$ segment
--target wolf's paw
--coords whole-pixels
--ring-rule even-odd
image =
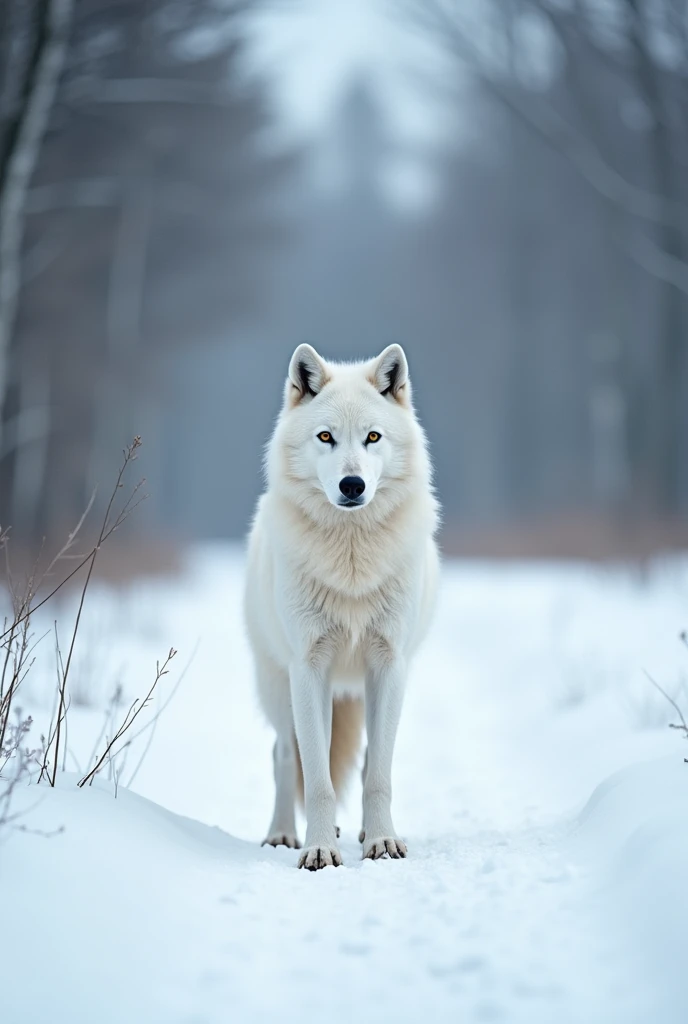
[[[400,839],[396,837],[383,837],[370,840],[365,843],[365,833],[361,832],[359,839],[363,844],[363,859],[372,859],[372,860],[384,858],[401,859],[405,858],[407,854],[407,848],[405,843]]]
[[[326,846],[312,846],[303,850],[299,858],[298,867],[314,871],[329,866],[340,866],[342,863],[342,858],[339,851],[336,847]]]
[[[301,845],[296,835],[287,833],[274,833],[265,838],[262,843],[261,846],[269,845],[274,847],[281,846],[285,846],[292,849],[300,849]]]

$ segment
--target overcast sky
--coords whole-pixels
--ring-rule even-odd
[[[450,102],[447,88],[456,72],[443,66],[438,50],[429,44],[428,39],[401,16],[402,3],[397,0],[281,0],[252,17],[249,67],[270,83],[273,102],[283,134],[288,137],[317,138],[327,127],[347,86],[357,77],[367,79],[377,99],[390,141],[396,145],[396,152],[383,170],[386,192],[395,203],[410,210],[424,207],[432,198],[435,186],[429,155],[456,132],[455,103]]]
[[[257,70],[268,73],[273,80],[275,102],[287,125],[298,133],[313,133],[322,128],[333,111],[344,87],[355,75],[364,75],[371,80],[394,132],[401,137],[431,142],[438,138],[446,121],[439,98],[430,87],[422,85],[421,76],[438,70],[439,58],[425,39],[398,15],[402,5],[392,0],[282,0],[253,18],[253,62]]]

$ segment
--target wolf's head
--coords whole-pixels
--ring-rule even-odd
[[[429,483],[429,469],[424,436],[413,411],[407,361],[401,345],[390,345],[378,357],[367,362],[344,364],[326,362],[310,345],[302,344],[294,352],[289,367],[282,411],[268,454],[268,475],[271,482],[313,516],[322,518],[327,509],[336,509],[338,514],[358,516],[366,508],[365,517],[381,520],[417,488]]]

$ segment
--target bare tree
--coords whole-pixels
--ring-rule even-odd
[[[414,18],[475,77],[480,86],[516,121],[565,158],[606,208],[610,253],[617,249],[612,268],[630,258],[654,279],[657,299],[653,336],[646,345],[652,354],[651,366],[630,374],[625,337],[618,336],[616,385],[624,391],[626,445],[635,474],[634,497],[663,515],[676,514],[681,498],[681,436],[686,389],[686,296],[688,292],[688,207],[681,156],[685,159],[684,137],[688,111],[688,4],[683,0],[617,0],[601,6],[572,0],[567,4],[546,0],[519,0],[481,5],[477,25],[468,21],[470,10],[456,0],[411,1]],[[629,166],[629,148],[619,145],[620,134],[628,130],[601,95],[591,95],[589,69],[603,67],[646,114],[647,125],[643,136],[635,132],[635,153],[641,148],[641,161]],[[563,58],[548,87],[530,88],[517,69],[537,59],[537,47],[529,47],[521,32],[515,42],[515,26],[526,17],[536,17],[558,47]],[[683,48],[683,63],[669,65],[663,61],[657,39],[660,32],[672,33]],[[618,278],[609,272],[610,325],[616,334],[620,326]],[[514,293],[527,301],[521,284]],[[519,440],[510,434],[511,445]]]
[[[656,228],[656,246],[666,262],[676,266],[686,266],[686,214],[679,218],[671,215],[681,204],[681,193],[677,177],[678,170],[673,156],[672,127],[665,78],[651,49],[650,34],[651,8],[658,6],[645,0],[625,0],[628,13],[628,39],[633,55],[636,82],[651,115],[650,134],[654,184],[662,213]],[[664,511],[676,511],[679,495],[681,408],[685,393],[686,339],[685,302],[676,280],[666,280],[662,283],[657,329],[657,369],[654,393],[651,393],[654,427],[650,438],[648,466],[656,468],[657,479],[653,481]],[[688,6],[684,4],[683,20],[688,22]]]
[[[40,150],[66,54],[73,9],[73,0],[39,0],[35,9],[34,38],[27,64],[25,83],[5,133],[5,144],[0,173],[0,413],[6,392],[8,357],[17,313],[21,276],[21,262],[27,195],[32,176],[38,161]],[[2,419],[0,415],[0,449],[2,440]],[[11,39],[6,45],[9,50]]]

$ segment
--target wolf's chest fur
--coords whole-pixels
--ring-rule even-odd
[[[406,573],[399,548],[394,544],[389,532],[379,528],[368,535],[348,529],[340,533],[333,531],[328,535],[310,536],[307,552],[303,552],[297,572],[302,608],[315,632],[321,630],[337,634],[343,647],[354,648],[367,636],[385,631],[397,619],[404,593],[409,589],[405,586]]]

